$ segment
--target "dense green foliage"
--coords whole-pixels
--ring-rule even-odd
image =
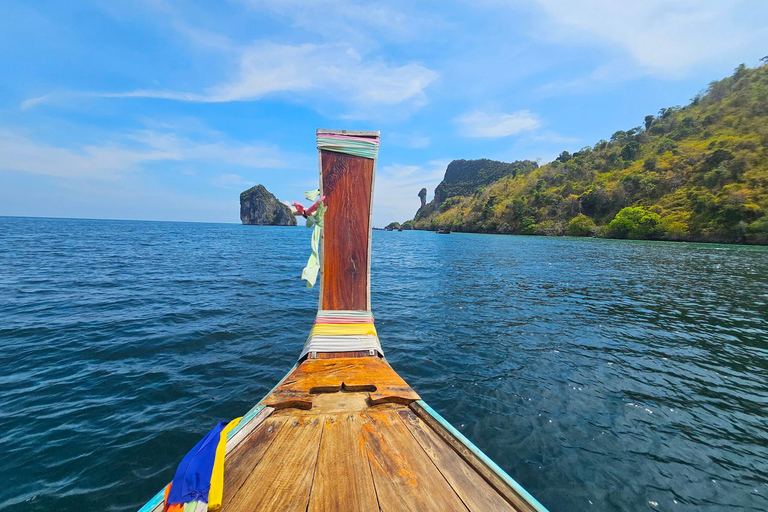
[[[592,219],[581,213],[580,213],[570,220],[567,227],[566,226],[565,234],[571,236],[590,236],[595,235],[596,225]]]
[[[629,207],[621,209],[609,224],[608,229],[608,234],[615,238],[650,239],[659,238],[664,235],[664,231],[660,225],[660,218],[658,214],[644,209],[640,207]]]
[[[706,92],[698,95],[685,107],[664,108],[656,115],[646,116],[642,126],[615,132],[610,138],[572,154],[565,151],[553,162],[538,168],[533,162],[502,163],[485,160],[451,162],[446,173],[446,179],[437,187],[434,200],[421,209],[411,223],[415,229],[449,228],[459,231],[687,240],[768,244],[768,87],[768,65],[753,69],[740,65],[732,76],[710,84]]]

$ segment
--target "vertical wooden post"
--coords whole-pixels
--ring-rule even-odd
[[[321,242],[320,310],[347,310],[370,311],[370,245],[372,225],[371,217],[376,160],[323,149],[319,151],[321,194],[325,196],[326,210]],[[364,139],[379,139],[379,132],[369,132],[326,130],[318,130],[317,134],[341,135]]]

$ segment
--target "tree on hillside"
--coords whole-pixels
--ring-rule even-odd
[[[646,131],[649,130],[655,119],[655,115],[646,115],[644,119],[644,123]]]
[[[639,155],[641,150],[641,146],[638,142],[633,140],[627,143],[622,149],[621,153],[621,157],[625,160],[630,161],[634,161]]]
[[[619,238],[646,239],[653,239],[659,237],[664,233],[660,226],[660,218],[658,214],[646,210],[640,207],[627,207],[619,211],[609,225],[609,234],[614,237]]]
[[[627,134],[624,130],[619,130],[613,133],[610,139],[613,142],[617,141],[624,140],[627,138]]]
[[[566,229],[565,234],[571,236],[577,236],[581,237],[586,236],[592,236],[596,228],[596,225],[594,221],[585,215],[580,213],[577,216],[570,220]]]

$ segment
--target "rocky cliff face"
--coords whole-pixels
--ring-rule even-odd
[[[448,198],[459,196],[470,196],[476,192],[479,187],[486,186],[508,175],[527,174],[538,167],[537,163],[529,160],[508,163],[486,159],[477,160],[454,160],[448,166],[443,181],[436,187],[434,201],[438,207]]]
[[[506,176],[526,175],[538,168],[538,164],[533,161],[527,160],[508,163],[486,159],[477,160],[454,160],[448,166],[443,180],[436,188],[433,200],[425,204],[426,190],[424,189],[419,193],[422,203],[410,225],[417,229],[427,229],[433,227],[429,222],[453,202],[462,198],[471,197],[480,192],[482,188],[490,185]]]
[[[297,222],[289,207],[282,203],[262,185],[259,184],[245,191],[240,194],[240,217],[243,224],[248,225],[272,225],[295,226]]]

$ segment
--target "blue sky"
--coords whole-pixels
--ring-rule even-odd
[[[552,0],[399,1],[253,0],[26,1],[4,0],[0,24],[0,215],[239,222],[238,192],[260,182],[282,200],[301,200],[303,191],[317,186],[315,128],[375,129],[383,132],[376,182],[374,224],[411,218],[419,203],[417,192],[427,186],[430,196],[451,159],[485,157],[507,161],[529,158],[547,162],[564,150],[573,151],[641,123],[644,116],[669,105],[684,104],[711,81],[730,74],[739,63],[754,65],[768,52],[768,3],[763,0]]]

